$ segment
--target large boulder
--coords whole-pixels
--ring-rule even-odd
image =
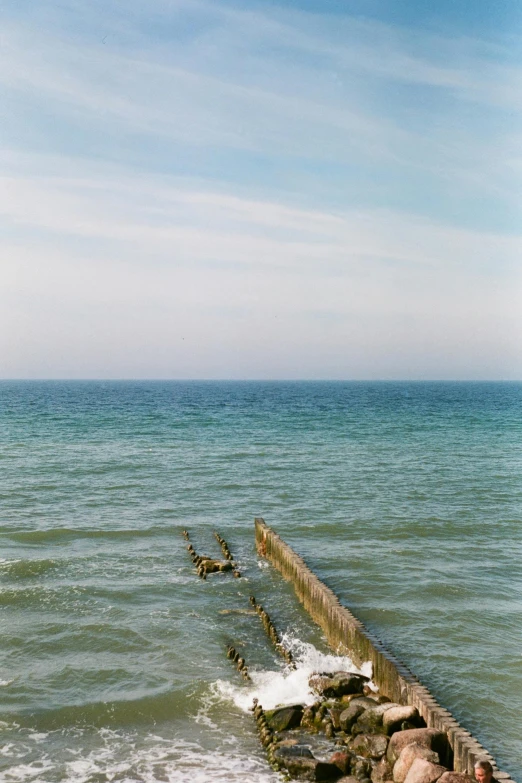
[[[404,783],[436,783],[447,770],[446,768],[421,758],[416,758],[413,762],[407,775]]]
[[[394,705],[391,709],[387,710],[383,716],[383,725],[384,729],[389,736],[396,731],[400,730],[401,724],[406,721],[417,726],[421,725],[421,719],[419,714],[417,708],[409,705],[404,706]]]
[[[343,731],[350,732],[353,725],[361,714],[365,711],[365,705],[358,703],[358,700],[354,700],[346,709],[342,711],[339,717],[339,721],[340,727]]]
[[[439,779],[440,783],[476,783],[475,778],[472,776],[465,773],[460,773],[452,771],[446,771]]]
[[[292,706],[282,707],[265,711],[265,717],[269,727],[274,731],[280,732],[300,726],[303,715],[303,705],[294,705]]]
[[[438,753],[441,761],[445,760],[448,755],[448,744],[447,735],[443,732],[433,728],[420,728],[418,729],[412,729],[396,732],[391,736],[387,752],[387,757],[390,762],[394,763],[398,758],[401,752],[406,745],[413,743],[423,746]]]
[[[320,781],[337,780],[342,774],[341,770],[334,764],[320,761],[314,758],[308,748],[308,754],[300,755],[296,753],[293,754],[288,752],[302,746],[294,746],[294,748],[277,748],[274,754],[274,760],[281,766],[285,768],[291,777],[307,780],[316,781]]]
[[[384,732],[383,723],[384,714],[392,709],[395,705],[392,703],[367,705],[366,709],[358,717],[352,728],[352,734],[376,732]]]
[[[372,706],[376,706],[376,702],[368,697],[357,697],[352,699],[348,706],[343,711],[339,717],[340,726],[342,730],[349,732],[360,715],[368,708]]]
[[[343,671],[339,671],[334,673],[313,674],[309,679],[309,686],[312,691],[325,698],[338,698],[344,695],[357,694],[362,694],[364,686],[370,679],[363,675],[355,673]]]
[[[358,756],[371,759],[381,759],[386,753],[388,742],[388,738],[381,734],[359,734],[350,744],[350,749]]]
[[[439,756],[436,752],[425,746],[420,745],[416,743],[411,743],[403,748],[398,758],[393,767],[393,777],[394,783],[404,783],[409,770],[416,758],[420,758],[435,764],[440,762]]]

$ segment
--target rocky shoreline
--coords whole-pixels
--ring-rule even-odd
[[[287,778],[316,781],[337,781],[341,783],[428,783],[473,783],[474,779],[468,774],[451,771],[452,752],[445,732],[426,726],[416,707],[396,704],[374,691],[367,677],[353,672],[339,671],[334,673],[315,673],[309,679],[309,688],[318,698],[312,705],[298,704],[266,710],[255,700],[253,711],[261,740],[273,768],[284,773]]]

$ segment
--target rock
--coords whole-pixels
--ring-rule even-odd
[[[448,753],[448,741],[445,733],[433,728],[420,728],[396,732],[392,735],[388,746],[387,755],[388,760],[393,763],[397,760],[401,752],[406,745],[413,743],[426,747],[438,753],[441,761],[446,760]]]
[[[421,758],[416,758],[413,762],[407,775],[404,783],[436,783],[447,770],[446,768]]]
[[[426,747],[415,743],[411,743],[403,748],[393,768],[393,777],[394,783],[403,783],[408,773],[411,766],[416,758],[420,758],[435,764],[439,763],[439,757],[436,752]]]
[[[287,738],[282,740],[278,740],[275,747],[291,747],[295,746],[299,744],[298,740],[294,738]]]
[[[310,705],[304,708],[301,721],[301,727],[308,729],[312,729],[314,726],[315,718],[315,714],[314,710]]]
[[[358,718],[352,728],[352,734],[376,732],[383,732],[383,717],[385,713],[391,710],[395,706],[399,706],[392,703],[374,704],[368,705],[364,711]]]
[[[416,707],[410,706],[401,706],[397,705],[386,711],[383,715],[383,725],[385,730],[388,735],[392,734],[396,731],[400,730],[401,724],[406,721],[418,726],[421,719]]]
[[[342,730],[341,729],[340,717],[344,709],[336,707],[328,708],[328,712],[333,726],[336,731]]]
[[[282,760],[286,758],[313,758],[313,754],[308,746],[296,744],[294,745],[288,745],[278,745],[274,753],[275,757]]]
[[[351,772],[352,756],[350,753],[343,751],[336,751],[329,760],[329,763],[333,764],[338,767],[343,775],[347,775]]]
[[[372,783],[386,783],[393,780],[393,769],[391,764],[383,757],[373,768],[371,774],[371,779]]]
[[[275,761],[285,768],[292,777],[314,781],[318,781],[337,780],[342,774],[340,768],[333,764],[319,761],[312,756],[311,752],[307,749],[310,755],[293,755],[285,751],[295,750],[298,747],[304,748],[301,746],[295,746],[292,748],[277,748],[274,754]]]
[[[363,713],[365,709],[364,705],[352,702],[349,707],[342,711],[339,717],[340,726],[343,731],[350,732],[353,725],[361,714]]]
[[[268,726],[273,730],[279,732],[285,731],[300,726],[303,715],[303,705],[292,705],[294,706],[283,707],[265,711],[265,715]]]
[[[461,773],[450,771],[446,771],[439,779],[440,783],[476,783],[474,777],[465,773]]]
[[[364,686],[370,679],[362,675],[350,672],[339,671],[332,674],[325,673],[312,675],[309,679],[309,687],[315,692],[327,698],[332,697],[340,697],[344,695],[357,694],[362,694]]]
[[[373,759],[379,759],[386,754],[388,743],[388,738],[381,734],[360,734],[351,742],[350,749],[358,756]]]
[[[337,783],[360,783],[356,777],[352,776],[343,776],[337,780]]]
[[[369,778],[371,774],[372,770],[372,765],[370,760],[365,758],[356,758],[352,763],[352,772],[359,781]]]

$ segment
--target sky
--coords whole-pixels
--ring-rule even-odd
[[[387,379],[521,380],[522,376],[522,6],[518,0],[229,0],[3,0],[0,12],[0,378]]]

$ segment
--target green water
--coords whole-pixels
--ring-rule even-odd
[[[356,614],[402,659],[514,777],[522,780],[522,559],[521,526],[522,384],[204,383],[5,382],[0,384],[0,616],[2,635],[0,654],[0,779],[7,781],[253,781],[263,783],[277,779],[267,766],[247,709],[255,692],[266,702],[305,697],[307,671],[337,666],[319,632],[296,603],[291,588],[255,555],[252,519],[260,514],[295,548]],[[179,532],[187,527],[197,551],[220,554],[212,531],[224,534],[244,575],[240,580],[220,575],[198,580]],[[250,592],[262,600],[300,662],[296,673],[285,672],[255,616],[246,612]],[[230,640],[241,647],[253,672],[253,686],[242,683],[223,652]]]

